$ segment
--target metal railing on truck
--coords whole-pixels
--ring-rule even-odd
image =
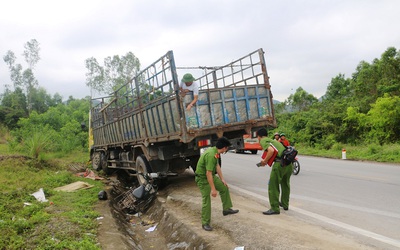
[[[214,67],[203,67],[205,74],[201,77],[197,79],[200,87],[199,96],[196,108],[185,112],[186,118],[186,123],[188,127],[186,137],[190,140],[195,137],[201,136],[207,134],[216,129],[219,138],[224,133],[231,131],[243,130],[247,133],[251,133],[251,128],[264,127],[275,127],[276,123],[274,116],[271,88],[265,62],[263,49],[259,49],[224,66]],[[184,101],[184,105],[192,100],[186,98]]]
[[[177,140],[186,143],[197,137],[212,134],[220,136],[225,132],[241,130],[249,131],[253,127],[276,126],[272,104],[272,96],[264,59],[264,52],[260,49],[224,66],[216,67],[203,67],[204,75],[197,79],[200,87],[197,105],[189,111],[185,109],[187,103],[191,101],[192,96],[188,95],[182,98],[179,94],[179,82],[173,52],[170,51],[148,67],[141,71],[125,85],[116,91],[110,96],[96,99],[97,104],[91,109],[94,146],[108,146],[128,144],[150,143]]]
[[[92,118],[94,144],[99,146],[116,145],[123,143],[139,144],[140,143],[149,143],[153,138],[157,138],[157,141],[162,141],[179,139],[181,116],[176,96],[178,88],[178,86],[174,86],[178,83],[174,59],[172,50],[148,67],[141,71],[125,85],[116,91],[109,97],[98,98],[99,103],[92,109]]]

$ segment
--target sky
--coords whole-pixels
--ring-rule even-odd
[[[371,62],[382,54],[389,46],[400,50],[400,0],[284,0],[280,1],[264,0],[204,0],[200,1],[190,0],[183,1],[173,0],[115,0],[111,1],[97,0],[48,0],[13,0],[2,3],[0,10],[0,49],[1,59],[10,49],[17,56],[17,60],[24,68],[28,68],[22,55],[26,43],[35,38],[40,44],[40,60],[36,66],[34,73],[40,85],[51,95],[58,93],[66,100],[70,96],[77,98],[83,98],[90,95],[90,89],[86,85],[86,73],[85,60],[94,56],[101,65],[105,57],[132,52],[140,61],[143,69],[172,49],[178,67],[219,66],[227,64],[260,48],[264,50],[272,94],[275,100],[284,101],[300,87],[319,99],[324,94],[331,79],[342,73],[349,79],[361,61]],[[4,93],[5,83],[12,86],[8,67],[2,59],[0,65],[0,93]],[[201,77],[194,72],[195,77]]]

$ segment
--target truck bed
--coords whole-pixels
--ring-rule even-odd
[[[192,100],[192,95],[181,97],[179,93],[179,80],[172,50],[170,51],[148,67],[141,71],[122,87],[109,96],[92,99],[91,120],[93,132],[94,146],[117,146],[166,142],[175,140],[184,143],[190,142],[197,138],[212,134],[219,137],[227,133],[251,133],[252,129],[262,127],[276,127],[273,110],[272,95],[270,89],[269,79],[266,69],[263,50],[259,49],[224,66],[216,67],[204,67],[204,75],[196,80],[199,84],[199,96],[197,104],[189,111],[185,111],[186,104]]]

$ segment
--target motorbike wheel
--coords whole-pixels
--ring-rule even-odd
[[[300,164],[296,159],[293,163],[293,175],[298,175],[298,174],[300,171]]]

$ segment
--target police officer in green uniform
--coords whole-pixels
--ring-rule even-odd
[[[292,164],[282,167],[280,159],[285,148],[281,143],[275,140],[268,138],[268,134],[267,129],[263,128],[257,131],[257,135],[261,146],[263,150],[267,150],[267,154],[265,158],[261,161],[261,166],[265,166],[268,161],[273,154],[274,150],[271,144],[278,150],[278,154],[274,163],[271,170],[268,191],[269,197],[270,209],[262,213],[266,215],[280,214],[280,205],[284,210],[288,210],[289,205],[290,187],[290,178],[293,170],[293,166]],[[280,192],[280,186],[282,189],[281,202],[279,202]]]
[[[197,164],[195,175],[195,180],[200,190],[202,197],[202,211],[201,216],[202,228],[207,231],[211,231],[212,227],[210,226],[211,216],[211,200],[210,193],[212,197],[216,197],[218,191],[222,202],[223,212],[224,216],[237,213],[240,211],[232,209],[232,202],[231,200],[228,186],[222,175],[221,167],[219,162],[221,153],[227,152],[229,147],[231,144],[227,138],[222,137],[217,140],[216,146],[208,148],[201,156]]]

